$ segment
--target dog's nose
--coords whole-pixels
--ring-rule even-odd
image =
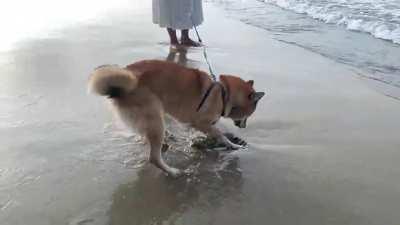
[[[239,120],[235,120],[234,122],[235,126],[240,127],[240,121]]]
[[[235,126],[239,127],[240,128],[245,128],[246,127],[246,123],[247,119],[244,119],[240,120],[235,120],[234,122]]]

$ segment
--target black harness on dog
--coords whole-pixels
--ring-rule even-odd
[[[221,90],[221,95],[223,104],[223,108],[221,114],[221,116],[224,116],[225,114],[226,102],[227,104],[228,99],[227,99],[229,94],[227,89],[219,82],[213,82],[207,90],[203,97],[202,98],[199,105],[198,104],[197,111],[199,111],[201,107],[202,107],[209,96],[212,90],[215,86],[220,86]]]

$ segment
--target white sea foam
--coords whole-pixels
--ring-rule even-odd
[[[268,3],[276,5],[282,8],[309,15],[311,17],[328,23],[341,25],[346,27],[347,29],[357,31],[369,33],[375,37],[391,41],[394,43],[400,44],[400,1],[396,0],[313,0],[263,0]]]

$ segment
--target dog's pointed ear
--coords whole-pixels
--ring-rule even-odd
[[[252,96],[252,100],[255,102],[259,101],[265,94],[265,92],[255,92]]]
[[[248,85],[249,83],[252,88],[254,84],[254,80],[251,80],[247,81]]]

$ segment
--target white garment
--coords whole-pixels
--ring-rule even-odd
[[[153,12],[153,22],[161,27],[165,27],[169,28],[182,30],[183,29],[189,29],[193,27],[193,25],[196,26],[200,25],[203,21],[202,0],[153,0],[153,6],[152,4]]]

